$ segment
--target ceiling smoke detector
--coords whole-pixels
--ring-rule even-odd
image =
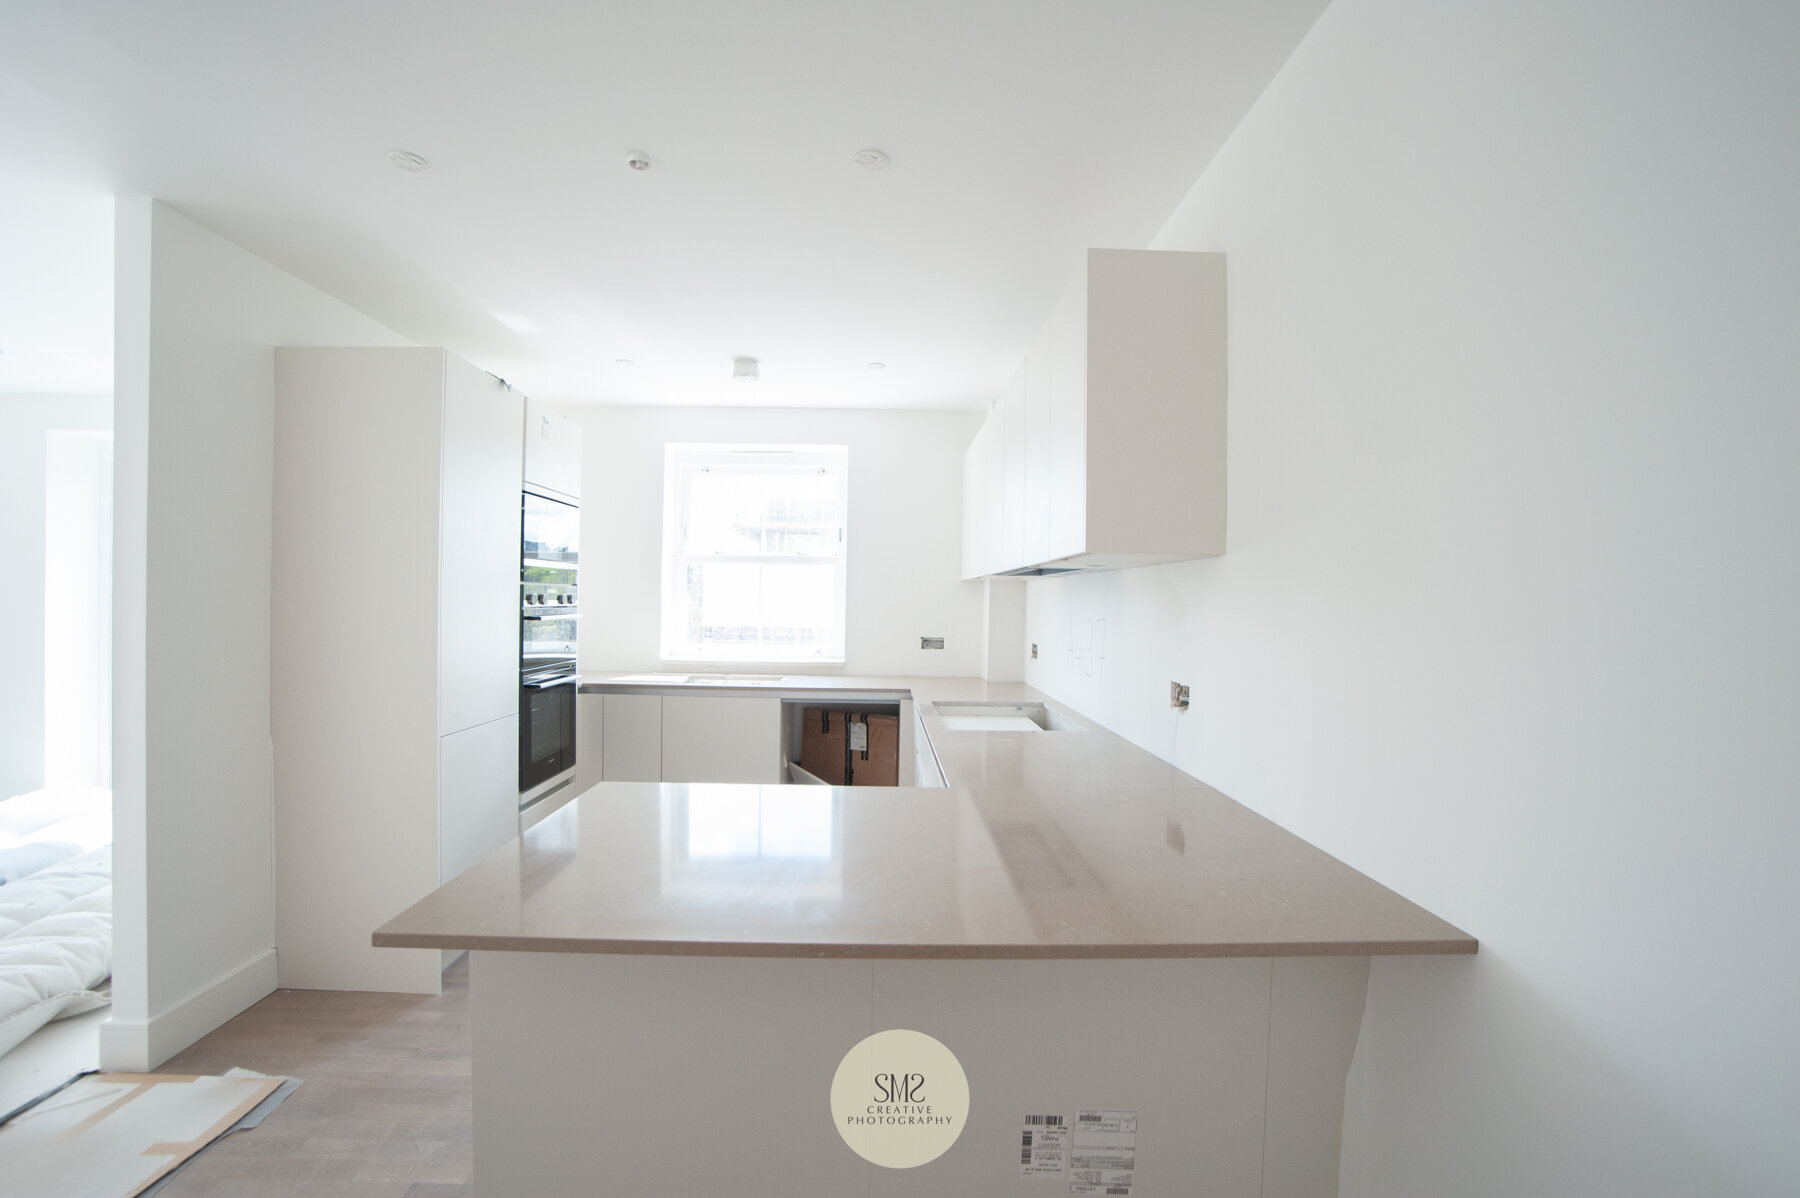
[[[854,155],[853,160],[856,164],[869,171],[879,171],[884,169],[889,165],[890,159],[887,153],[879,149],[868,148],[859,151]]]
[[[622,369],[626,369],[633,366],[633,360],[626,358],[619,358],[614,360],[615,367]]]
[[[651,160],[647,154],[641,151],[629,151],[626,160],[626,165],[633,171],[642,172],[648,170],[651,164]]]
[[[756,383],[759,378],[759,369],[758,362],[755,358],[747,357],[736,357],[733,364],[733,380],[740,383]]]
[[[879,372],[885,370],[886,366],[885,362],[876,361],[872,361],[867,364],[868,371]]]
[[[422,156],[408,151],[398,150],[392,150],[387,155],[387,159],[393,166],[404,171],[416,173],[428,171],[431,164]]]

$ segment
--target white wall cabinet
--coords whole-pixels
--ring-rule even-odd
[[[1224,551],[1226,387],[1225,259],[1223,254],[1090,249],[1032,346],[1021,374],[1007,388],[965,456],[964,578],[1057,564],[1093,568],[1136,565],[1218,555]]]
[[[571,499],[579,499],[581,486],[582,430],[578,424],[549,410],[536,401],[527,400],[525,405],[524,442],[522,469],[523,481]]]
[[[1027,491],[1026,478],[1026,402],[1027,398],[1026,365],[1022,364],[1001,395],[996,411],[1000,423],[1002,444],[1000,553],[1002,562],[1021,562],[1025,560],[1024,511]]]
[[[517,570],[523,400],[498,380],[441,349],[381,348],[277,348],[271,629],[278,973],[282,987],[435,993],[439,987],[439,952],[371,948],[372,931],[517,832]]]
[[[1001,420],[991,413],[974,438],[964,456],[963,507],[964,527],[963,554],[963,577],[975,578],[1001,570],[1004,553],[1002,543],[1004,476],[1004,449]]]

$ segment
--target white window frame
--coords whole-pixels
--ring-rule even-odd
[[[836,445],[710,444],[666,443],[665,452],[659,655],[663,662],[709,664],[843,665],[847,619],[848,501],[848,446]],[[835,635],[824,651],[815,654],[799,653],[787,645],[747,646],[737,642],[727,646],[696,645],[685,638],[685,576],[690,562],[765,564],[826,560],[822,557],[789,554],[743,555],[693,554],[682,552],[682,532],[690,496],[689,481],[700,469],[766,469],[777,463],[781,469],[826,471],[836,477],[839,517],[839,541],[834,563]]]

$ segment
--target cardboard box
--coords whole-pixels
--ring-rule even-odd
[[[849,728],[851,750],[848,754],[852,784],[862,786],[897,786],[899,748],[899,721],[897,716],[878,714],[857,715],[858,724]]]
[[[848,713],[817,708],[805,708],[803,712],[803,724],[800,764],[803,769],[831,785],[849,785],[849,764],[846,759]]]
[[[803,723],[800,768],[832,785],[897,786],[899,749],[899,722],[897,716],[807,708],[802,711]]]

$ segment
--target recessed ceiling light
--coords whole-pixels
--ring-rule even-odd
[[[890,159],[888,154],[879,149],[868,148],[859,151],[854,155],[853,160],[856,164],[869,171],[879,171],[884,169],[889,165]]]
[[[521,314],[497,312],[493,314],[496,320],[516,332],[524,334],[534,334],[541,331],[540,327],[529,318]]]
[[[733,364],[733,380],[740,383],[754,383],[758,381],[759,375],[759,365],[757,359],[749,357],[736,357]]]
[[[422,156],[408,151],[394,150],[387,154],[388,161],[397,168],[405,171],[417,173],[426,171],[430,169],[430,163]]]
[[[886,366],[885,362],[876,361],[868,362],[868,370],[876,372],[885,370]]]
[[[629,368],[633,366],[633,360],[626,358],[619,358],[614,360],[615,367],[623,369]]]
[[[641,151],[630,151],[627,156],[626,163],[628,167],[634,171],[642,172],[648,170],[651,164],[651,160],[647,154]]]

